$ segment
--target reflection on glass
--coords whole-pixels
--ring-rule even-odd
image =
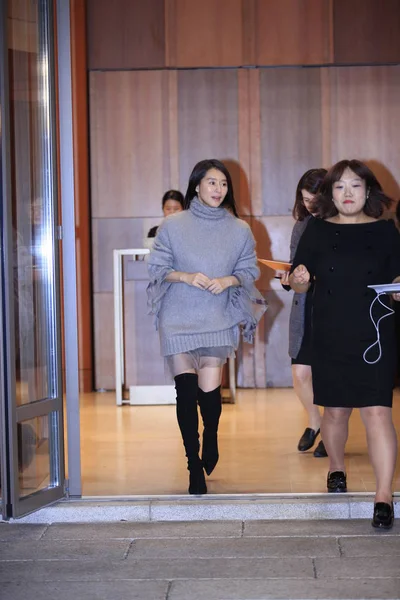
[[[12,196],[14,292],[17,404],[20,405],[57,396],[56,381],[54,314],[55,309],[54,252],[54,219],[53,208],[55,201],[53,178],[54,168],[51,137],[50,78],[51,65],[49,61],[47,31],[45,26],[47,2],[27,0],[17,2],[9,0],[8,5],[10,116],[12,180]]]
[[[19,475],[20,495],[25,496],[53,485],[51,474],[49,427],[49,416],[44,416],[35,418],[17,424],[18,448],[18,463]]]

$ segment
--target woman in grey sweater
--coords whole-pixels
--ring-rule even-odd
[[[259,273],[255,251],[255,242],[248,224],[237,217],[231,177],[224,164],[214,159],[199,162],[191,173],[185,199],[185,210],[171,218],[166,218],[158,230],[148,263],[150,279],[148,295],[151,312],[156,315],[156,326],[159,330],[162,354],[175,380],[177,399],[177,417],[188,461],[189,479],[189,494],[203,494],[207,492],[204,473],[211,474],[218,460],[217,432],[221,410],[221,370],[228,357],[234,353],[239,343],[240,325],[246,341],[252,342],[256,326],[266,309],[266,302],[254,285]],[[202,457],[200,461],[197,402],[203,419]]]
[[[289,354],[292,360],[292,367],[293,385],[296,393],[307,413],[308,419],[308,425],[298,443],[298,451],[303,452],[309,450],[315,443],[316,439],[320,432],[321,417],[318,406],[314,405],[313,400],[314,396],[313,392],[311,370],[311,308],[312,286],[307,294],[294,294],[290,316],[289,329]],[[296,220],[292,233],[290,245],[290,263],[294,258],[298,245],[310,219],[314,219],[311,213],[315,212],[314,199],[327,172],[324,168],[308,170],[300,179],[297,186],[295,203],[293,209],[293,216]],[[314,457],[324,457],[328,456],[322,440],[314,451]],[[282,286],[289,290],[289,275],[287,272],[281,279]]]

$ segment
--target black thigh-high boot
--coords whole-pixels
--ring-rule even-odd
[[[176,397],[177,401],[176,406],[177,418],[183,441],[188,462],[189,478],[189,493],[197,495],[200,494],[206,494],[207,490],[202,463],[199,457],[198,411],[197,408],[198,384],[198,374],[186,373],[175,376],[175,381]]]
[[[217,436],[219,420],[222,408],[221,389],[221,385],[212,391],[208,392],[204,392],[199,387],[199,396],[198,401],[203,422],[204,427],[202,449],[202,460],[204,468],[207,474],[210,475],[214,469],[218,461],[219,457]]]

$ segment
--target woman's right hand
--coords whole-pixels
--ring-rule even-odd
[[[183,273],[180,280],[188,285],[196,287],[200,289],[206,290],[209,285],[211,280],[205,275],[199,272],[200,273]]]
[[[293,282],[293,283],[303,285],[308,284],[310,281],[310,274],[306,267],[305,266],[301,264],[296,267],[292,273],[291,278],[292,276]]]

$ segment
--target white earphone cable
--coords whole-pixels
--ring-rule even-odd
[[[370,308],[370,317],[376,331],[377,335],[377,340],[366,349],[363,355],[363,358],[365,362],[372,365],[377,363],[380,359],[382,355],[382,351],[380,339],[379,325],[381,321],[385,318],[394,314],[394,310],[382,302],[380,298],[385,292],[377,292],[376,296],[371,303]],[[385,314],[379,318],[376,323],[372,314],[373,306],[377,300],[383,307],[389,311]],[[366,355],[375,345],[378,345],[379,350],[379,354],[377,359],[373,361],[367,360]]]

